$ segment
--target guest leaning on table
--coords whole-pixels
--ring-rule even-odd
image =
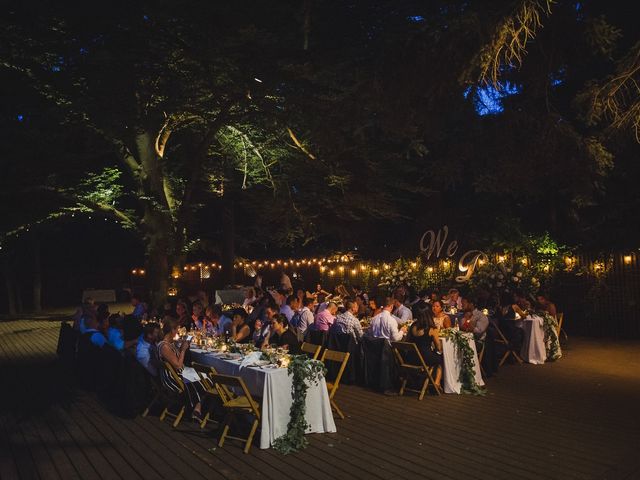
[[[229,330],[229,338],[238,343],[251,343],[252,339],[252,329],[247,320],[248,315],[244,309],[238,308],[233,311],[233,318]]]
[[[205,390],[200,382],[191,382],[181,376],[184,368],[184,360],[185,354],[189,346],[189,342],[183,340],[178,348],[174,339],[177,337],[179,324],[177,320],[169,317],[164,318],[162,331],[164,335],[162,340],[158,344],[157,349],[158,359],[161,364],[166,361],[172,366],[184,382],[190,406],[193,411],[193,415],[196,419],[200,419],[201,415],[201,399],[204,394]],[[180,389],[176,381],[169,371],[165,368],[161,368],[160,373],[161,381],[164,387],[179,394]]]

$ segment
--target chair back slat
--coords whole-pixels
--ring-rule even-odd
[[[213,366],[211,366],[195,362],[192,362],[192,366],[198,375],[201,382],[207,391],[213,394],[214,387],[213,382],[209,376],[211,374],[217,374],[217,372]]]
[[[186,389],[183,379],[181,377],[174,368],[168,361],[163,361],[164,367],[169,373],[171,376],[176,382],[181,391],[184,392]]]
[[[428,368],[424,359],[420,351],[415,343],[407,342],[392,342],[392,347],[399,361],[400,367],[420,367],[426,369]],[[411,361],[411,357],[413,354],[414,358],[418,363]]]
[[[350,356],[349,352],[342,352],[326,349],[325,350],[321,358],[321,362],[331,361],[340,363],[340,367],[336,376],[332,383],[332,387],[329,393],[330,400],[334,395],[338,388],[343,374],[347,364]]]
[[[322,348],[322,346],[306,342],[303,342],[301,346],[301,351],[310,355],[311,355],[313,360],[317,360],[319,355]]]
[[[220,395],[223,402],[223,406],[228,407],[233,400],[238,398],[240,396],[234,394],[231,389],[242,391],[243,396],[246,397],[251,407],[252,412],[259,418],[260,414],[257,402],[255,402],[244,381],[241,377],[235,376],[211,373],[209,377],[213,382]]]

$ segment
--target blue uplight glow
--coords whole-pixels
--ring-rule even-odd
[[[22,122],[24,120],[24,116],[22,114],[18,114],[17,116],[17,120],[20,122]]]
[[[510,82],[505,82],[499,89],[491,85],[478,86],[473,97],[474,108],[479,116],[500,114],[504,111],[502,100],[507,97],[517,94],[521,91],[521,87]],[[470,85],[463,92],[464,98],[468,98],[473,89]]]
[[[410,22],[415,23],[420,23],[424,21],[425,19],[423,16],[419,15],[416,15],[412,16],[408,16],[407,18]]]

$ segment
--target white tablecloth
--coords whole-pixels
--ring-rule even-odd
[[[444,363],[444,369],[443,376],[445,393],[455,393],[460,394],[462,385],[459,380],[462,355],[457,349],[454,343],[449,338],[442,338],[442,351]],[[474,354],[474,360],[475,382],[481,386],[485,384],[482,377],[478,358],[473,334],[469,333],[465,335]]]
[[[544,337],[543,319],[539,316],[535,315],[530,315],[521,321],[524,332],[524,337],[521,351],[521,355],[524,361],[531,364],[543,364],[546,360],[546,351]]]
[[[259,448],[264,449],[269,448],[275,439],[285,434],[290,417],[292,378],[288,376],[287,368],[267,368],[247,367],[240,370],[240,361],[224,360],[214,355],[191,347],[191,356],[193,361],[212,366],[221,374],[233,375],[242,377],[251,394],[262,398],[261,409],[261,429],[259,441]],[[328,395],[325,379],[321,378],[317,385],[311,384],[307,392],[305,419],[310,426],[306,433],[328,433],[337,432]]]

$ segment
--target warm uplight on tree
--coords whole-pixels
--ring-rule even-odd
[[[624,264],[629,265],[632,263],[632,256],[630,255],[625,255],[623,258]]]

